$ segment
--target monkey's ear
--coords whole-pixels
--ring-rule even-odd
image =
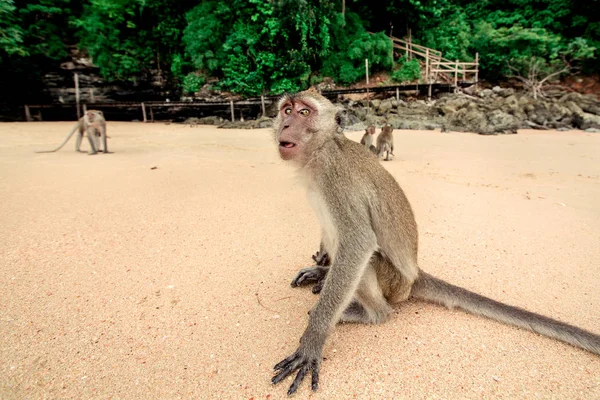
[[[346,122],[346,117],[345,110],[341,109],[342,110],[338,110],[335,114],[335,121],[338,127],[338,129],[342,129],[345,126]]]

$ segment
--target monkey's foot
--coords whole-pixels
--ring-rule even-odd
[[[327,252],[320,253],[318,250],[312,257],[312,258],[318,266],[326,266],[330,265],[330,259]]]
[[[114,154],[114,152],[108,151],[104,151],[104,154]]]
[[[361,304],[357,300],[353,300],[344,311],[340,318],[340,322],[346,322],[365,323],[366,320],[368,320],[368,313]]]
[[[371,309],[368,311],[361,303],[356,300],[353,300],[344,311],[339,321],[346,323],[378,324],[380,324],[388,320],[391,313],[391,307],[387,306],[387,305],[378,309]]]
[[[319,377],[319,372],[321,357],[320,352],[315,356],[307,354],[308,352],[302,350],[302,345],[295,353],[275,365],[274,370],[276,374],[272,379],[272,383],[276,384],[280,382],[288,376],[292,374],[295,370],[299,370],[292,384],[289,388],[287,394],[291,395],[295,393],[307,373],[312,370],[312,376],[311,387],[314,392],[318,389]]]
[[[291,283],[292,288],[313,282],[318,282],[322,281],[328,272],[328,268],[320,266],[315,266],[301,269]]]

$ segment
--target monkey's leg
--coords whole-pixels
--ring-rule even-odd
[[[91,149],[88,155],[93,155],[97,154],[97,151],[94,143],[94,139],[93,136],[95,136],[95,133],[93,129],[88,129],[87,132],[87,136],[90,146]]]
[[[371,261],[361,280],[353,300],[343,313],[339,322],[349,322],[369,324],[379,324],[388,320],[392,310],[384,296],[378,279],[377,274],[372,262]]]
[[[95,133],[93,137],[95,145],[95,148],[98,150],[96,151],[101,151],[100,144],[100,140],[99,136]]]
[[[106,127],[103,127],[101,131],[101,134],[103,142],[104,150],[104,154],[112,154],[112,152],[108,151],[107,144],[107,138]]]
[[[82,152],[80,149],[83,136],[84,133],[81,129],[77,134],[75,148],[77,152]]]

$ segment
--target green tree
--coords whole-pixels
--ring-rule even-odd
[[[137,75],[148,72],[153,69],[168,74],[172,72],[171,65],[184,48],[181,39],[185,23],[184,14],[190,6],[188,2],[173,0],[91,0],[84,7],[82,15],[74,24],[79,28],[80,47],[88,52],[104,77],[114,79],[134,79]]]
[[[333,77],[336,81],[346,84],[354,83],[365,76],[365,59],[369,60],[370,71],[387,70],[391,69],[393,65],[392,41],[382,32],[373,35],[366,31],[359,16],[351,12],[347,12],[345,16],[337,13],[332,28],[332,36],[333,48],[331,53],[324,61],[322,74]]]

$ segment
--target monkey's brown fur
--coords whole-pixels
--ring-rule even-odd
[[[371,125],[366,128],[365,133],[361,139],[360,143],[366,147],[367,149],[376,154],[376,149],[374,145],[373,146],[374,137],[376,130],[375,126]]]
[[[77,152],[81,152],[80,148],[83,137],[86,133],[90,146],[90,155],[96,154],[100,149],[100,139],[102,139],[105,154],[110,153],[107,148],[106,121],[101,110],[87,110],[85,114],[77,122],[73,129],[56,149],[47,151],[39,151],[36,153],[44,153],[55,152],[61,149],[68,141],[75,132],[78,131],[75,148]]]
[[[393,143],[393,128],[389,125],[383,126],[380,134],[377,139],[377,143],[376,150],[379,157],[383,156],[387,152],[385,161],[389,161],[390,154],[393,155],[394,144]]]
[[[308,193],[309,200],[321,224],[322,238],[320,251],[313,257],[318,264],[314,267],[302,269],[292,281],[292,287],[316,281],[321,295],[310,313],[307,327],[301,338],[299,347],[293,354],[276,365],[272,382],[277,383],[299,370],[287,394],[295,392],[307,373],[312,372],[312,389],[317,390],[323,348],[330,332],[338,321],[377,324],[386,321],[390,316],[393,305],[413,297],[464,310],[537,332],[600,355],[600,336],[561,322],[489,299],[438,279],[420,270],[417,263],[418,239],[417,227],[411,206],[404,193],[394,178],[380,164],[377,158],[364,151],[363,146],[345,137],[338,123],[337,109],[326,99],[313,91],[283,97],[279,103],[279,113],[274,125],[275,135],[281,158],[296,166]]]

